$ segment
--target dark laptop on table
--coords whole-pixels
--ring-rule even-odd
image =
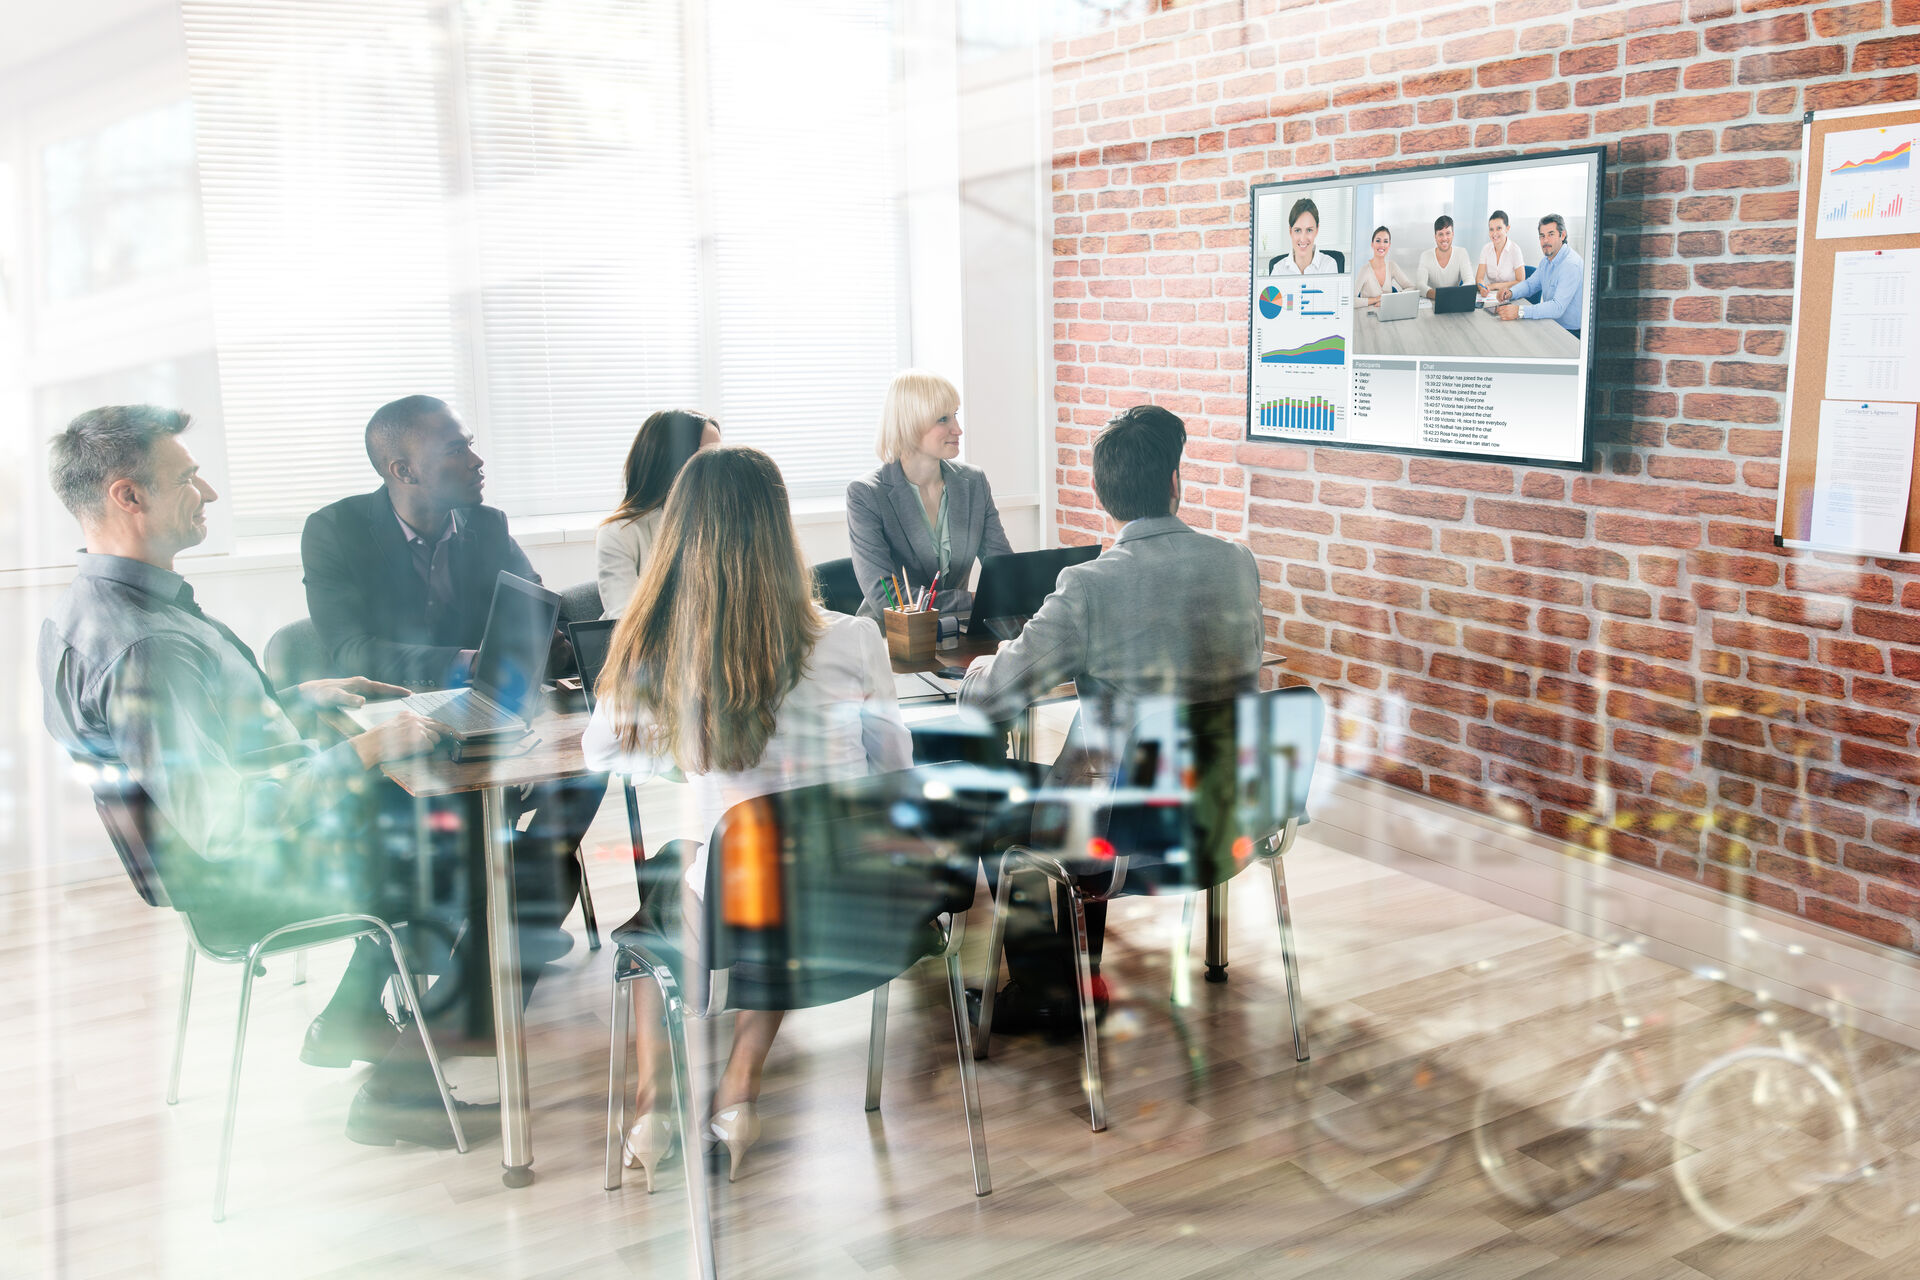
[[[1435,290],[1434,309],[1435,314],[1444,314],[1470,312],[1475,309],[1479,292],[1476,285],[1464,284],[1463,285],[1439,287]]]
[[[498,577],[487,623],[469,687],[416,694],[400,702],[402,707],[445,724],[459,741],[522,734],[528,730],[540,704],[541,683],[547,664],[561,600],[559,595],[503,570]]]
[[[968,628],[969,635],[991,634],[1003,640],[1016,637],[1054,588],[1060,572],[1070,566],[1092,560],[1101,552],[1097,545],[1059,548],[982,557],[980,575],[971,610]]]

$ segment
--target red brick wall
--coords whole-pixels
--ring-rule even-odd
[[[1112,534],[1090,491],[1090,437],[1118,409],[1150,398],[1189,420],[1184,518],[1252,546],[1262,567],[1269,633],[1336,712],[1329,758],[1352,769],[1896,945],[1913,947],[1920,900],[1920,571],[1897,562],[1783,553],[1772,547],[1796,223],[1801,111],[1916,98],[1920,0],[1813,5],[1786,0],[1663,0],[1657,3],[1419,0],[1249,1],[1185,6],[1054,48],[1053,123],[1055,434],[1060,536],[1074,543]],[[1336,449],[1244,443],[1250,183],[1597,143],[1609,149],[1597,366],[1597,469],[1584,474]]]

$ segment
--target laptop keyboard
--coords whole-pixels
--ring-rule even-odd
[[[519,725],[519,721],[496,710],[471,695],[471,690],[462,688],[416,694],[405,700],[405,705],[416,713],[439,721],[458,733],[470,733],[491,728]]]

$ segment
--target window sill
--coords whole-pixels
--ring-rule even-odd
[[[299,536],[293,533],[239,539],[231,553],[182,556],[178,567],[189,576],[215,574],[272,572],[300,566]],[[605,512],[579,513],[512,518],[510,527],[516,540],[528,548],[593,542]],[[63,586],[75,575],[72,564],[0,571],[0,590]],[[795,524],[805,529],[845,522],[844,499],[834,497],[794,503]],[[1040,505],[1038,494],[1018,494],[995,500],[1001,510],[1022,510]]]

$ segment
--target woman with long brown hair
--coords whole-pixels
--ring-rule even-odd
[[[711,416],[695,411],[675,409],[655,412],[644,421],[630,448],[624,467],[625,489],[621,505],[603,521],[596,535],[597,582],[605,618],[619,617],[627,606],[658,535],[662,512],[673,483],[688,460],[701,449],[720,443],[719,425]]]
[[[756,796],[911,766],[912,744],[896,703],[891,667],[880,629],[870,620],[826,613],[816,604],[791,517],[787,490],[775,463],[760,450],[737,446],[703,449],[687,462],[665,505],[653,552],[612,638],[582,748],[592,768],[650,777],[676,764],[691,783],[692,823],[702,841],[686,869],[683,892],[655,891],[644,906],[649,930],[680,940],[695,979],[705,976],[697,930],[707,873],[705,839],[729,806]],[[715,1091],[710,1131],[729,1148],[732,1174],[759,1131],[755,1109],[764,1063],[782,1016],[778,1011],[741,1010],[727,1066]],[[657,1075],[665,1056],[658,992],[650,982],[633,983],[640,1079],[625,1160],[644,1169],[651,1190],[653,1168],[671,1144],[670,1108],[656,1111]]]

